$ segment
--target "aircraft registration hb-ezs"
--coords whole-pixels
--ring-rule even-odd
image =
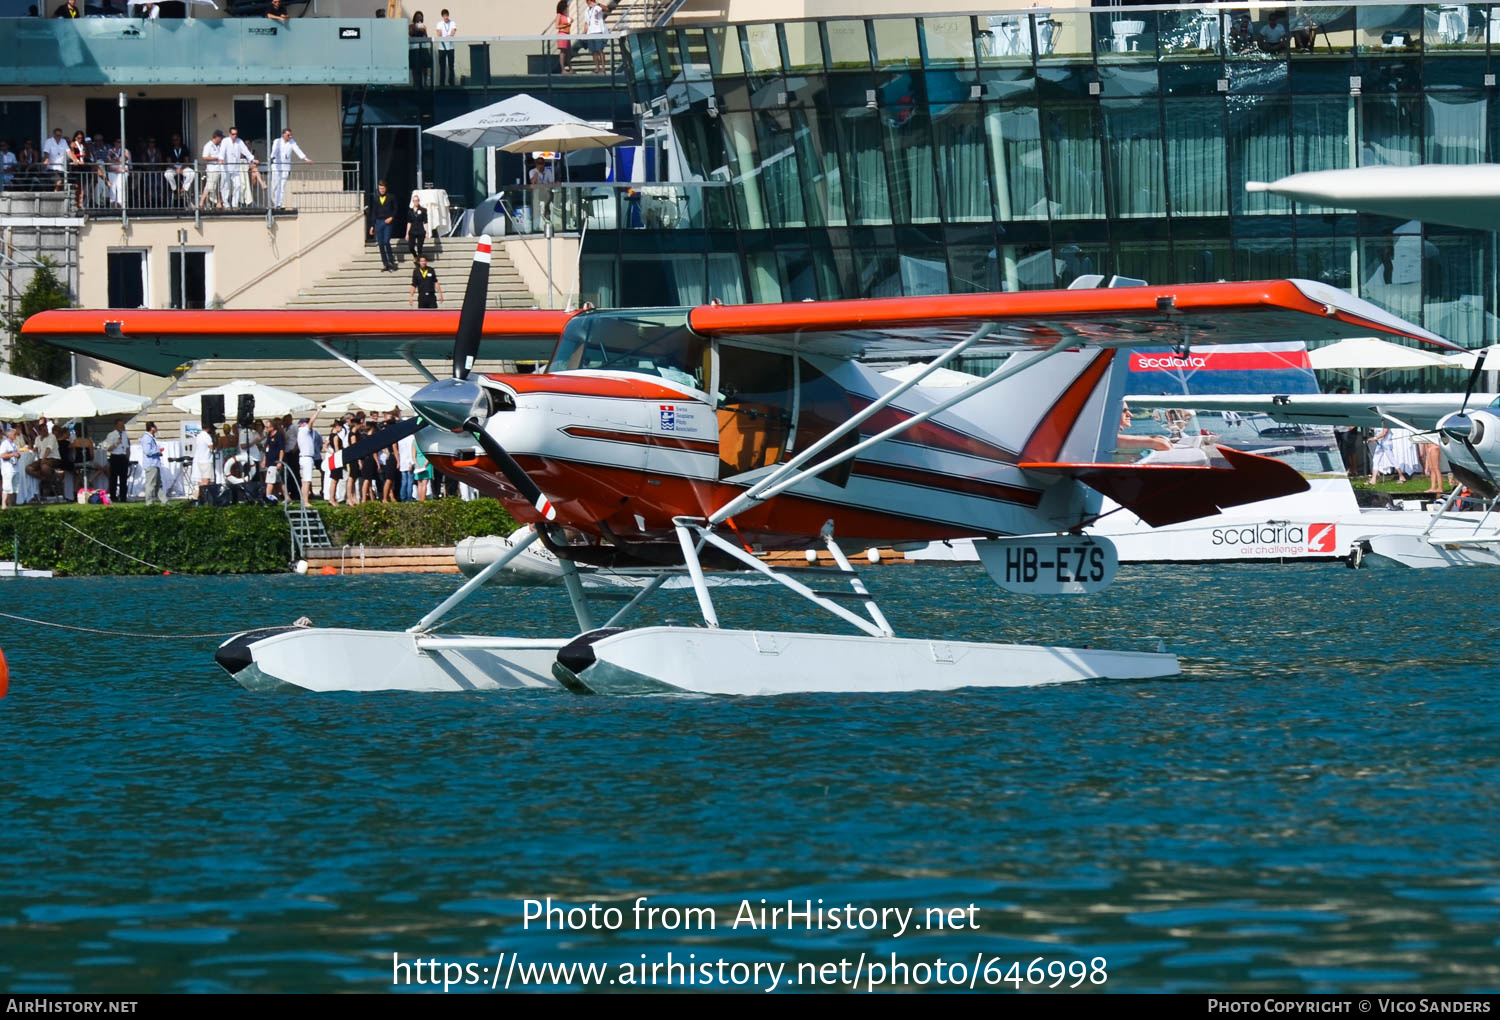
[[[579,312],[484,311],[490,241],[480,239],[461,312],[49,311],[27,320],[24,335],[159,375],[201,357],[333,357],[383,387],[357,358],[453,354],[453,377],[433,380],[409,399],[414,417],[342,452],[351,461],[413,433],[435,467],[498,499],[532,531],[509,544],[460,589],[404,632],[285,626],[248,632],[221,645],[216,659],[248,688],[455,690],[562,685],[579,692],[772,694],[796,691],[893,691],[1016,686],[1092,678],[1150,678],[1179,672],[1173,654],[898,637],[843,550],[973,537],[992,579],[1008,590],[1026,593],[1091,593],[1111,582],[1118,562],[1109,541],[1080,533],[1098,514],[1104,493],[1153,524],[1187,520],[1246,502],[1301,491],[1307,483],[1284,463],[1228,449],[1211,450],[1192,462],[1113,462],[1125,375],[1121,349],[1388,334],[1458,348],[1347,293],[1310,281],[1127,287],[759,305]],[[453,636],[434,630],[440,620],[537,540],[558,558],[580,631],[575,637]],[[722,627],[712,592],[725,569],[746,572],[826,610],[857,631],[853,636]],[[622,626],[669,578],[694,589],[704,626]],[[630,575],[639,583],[627,604],[598,626],[578,565]],[[959,355],[1010,354],[982,381],[958,390],[922,386],[923,380]],[[826,545],[835,567],[773,568],[754,552]],[[476,357],[540,357],[550,349],[550,364],[538,374],[470,374]],[[884,377],[864,362],[932,359],[905,382]]]

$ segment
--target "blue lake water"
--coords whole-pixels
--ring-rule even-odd
[[[1123,568],[1115,586],[1098,598],[1043,600],[1001,594],[970,566],[867,569],[900,633],[1138,648],[1158,634],[1184,659],[1181,679],[907,696],[603,699],[552,692],[439,695],[269,695],[244,692],[211,661],[212,642],[76,636],[0,620],[12,681],[0,708],[0,835],[0,988],[13,992],[389,990],[393,954],[494,967],[496,959],[624,964],[675,958],[817,964],[855,959],[1049,961],[1107,960],[1108,990],[1492,990],[1500,986],[1500,701],[1493,635],[1500,571],[1354,572],[1335,565]],[[405,627],[455,585],[451,578],[171,578],[5,581],[6,611],[108,629],[186,633],[290,622]],[[906,908],[973,906],[977,932],[728,929],[742,900]],[[487,591],[460,629],[555,633],[569,618],[556,593]],[[523,899],[550,897],[563,904],[622,908],[622,931],[551,931],[522,924]],[[641,895],[652,905],[714,908],[714,931],[635,930],[629,906]],[[798,609],[759,589],[737,595],[725,622],[785,626]],[[692,603],[676,595],[669,611],[688,623]]]

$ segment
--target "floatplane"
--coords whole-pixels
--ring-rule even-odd
[[[238,311],[50,311],[26,321],[26,336],[155,373],[221,352],[240,357],[330,356],[384,388],[358,357],[431,357],[450,344],[453,374],[400,398],[415,414],[342,454],[352,461],[412,433],[436,468],[494,497],[531,531],[494,553],[463,586],[403,631],[296,626],[252,630],[223,643],[215,657],[241,684],[253,688],[460,690],[553,686],[600,694],[671,692],[753,695],[816,691],[878,692],[1020,686],[1095,678],[1155,678],[1178,673],[1177,657],[1165,650],[1126,651],[899,637],[845,551],[969,538],[998,586],[1025,594],[1096,592],[1113,581],[1118,561],[1109,540],[1083,534],[1106,496],[1152,521],[1184,520],[1305,488],[1307,482],[1285,463],[1224,448],[1165,463],[1113,463],[1128,348],[1250,342],[1277,335],[1329,340],[1378,332],[1456,349],[1440,338],[1332,287],[1309,281],[1134,287],[672,309],[484,312],[490,246],[479,240],[462,310],[403,313]],[[554,637],[449,635],[439,622],[535,542],[555,556],[579,630]],[[853,634],[733,628],[721,620],[708,578],[721,571],[743,572],[849,626]],[[687,578],[702,625],[627,625],[669,577]],[[646,578],[617,611],[600,621],[577,569],[583,565]],[[955,391],[922,386],[931,375],[964,354],[1009,356],[980,381]],[[478,354],[523,359],[545,344],[551,356],[542,372],[474,375]],[[825,547],[834,566],[773,567],[757,552]],[[883,376],[866,362],[925,361],[900,381]]]

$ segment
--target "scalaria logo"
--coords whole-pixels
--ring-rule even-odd
[[[1202,356],[1193,355],[1186,358],[1172,356],[1151,357],[1143,356],[1137,356],[1132,367],[1143,369],[1207,368],[1207,359]]]
[[[1317,523],[1307,526],[1285,522],[1268,522],[1263,524],[1213,529],[1210,542],[1215,546],[1300,546],[1313,553],[1330,553],[1336,550],[1336,526],[1332,523]]]

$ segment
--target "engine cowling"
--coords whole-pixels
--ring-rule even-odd
[[[1500,416],[1486,410],[1475,410],[1466,412],[1456,412],[1446,416],[1438,422],[1437,430],[1440,442],[1456,477],[1472,488],[1492,496],[1497,494],[1492,478],[1500,464]]]

